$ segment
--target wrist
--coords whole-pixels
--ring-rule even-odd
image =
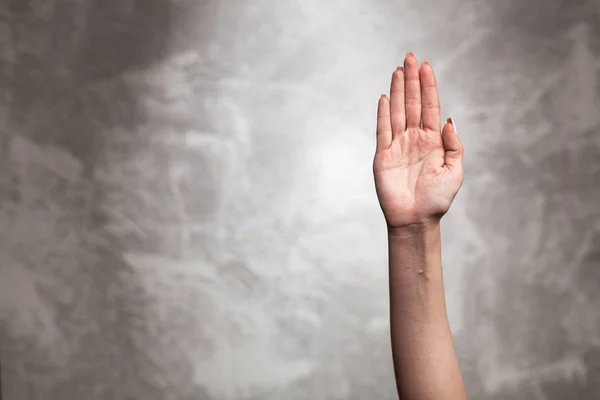
[[[440,231],[440,219],[434,219],[416,223],[399,226],[387,226],[388,236],[391,238],[412,238],[416,236],[429,235],[441,232]]]
[[[397,227],[388,226],[388,238],[390,258],[398,260],[397,265],[401,265],[404,272],[410,272],[411,275],[424,277],[431,282],[438,282],[442,280],[441,261],[441,233],[439,220],[436,222],[432,221],[427,223],[413,224],[407,226]]]

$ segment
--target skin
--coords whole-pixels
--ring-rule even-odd
[[[432,67],[424,60],[421,67],[412,53],[407,53],[404,64],[393,73],[389,100],[385,94],[379,98],[377,125],[377,146],[373,164],[374,177],[378,198],[387,224],[388,236],[391,334],[393,360],[398,393],[401,400],[462,400],[467,398],[457,360],[447,316],[442,275],[440,221],[449,208],[463,181],[463,148],[450,119],[441,127],[440,107],[436,80]]]

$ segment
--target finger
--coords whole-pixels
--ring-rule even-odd
[[[421,128],[421,93],[418,62],[411,51],[406,56],[404,63],[405,87],[406,128]]]
[[[420,71],[420,75],[422,110],[422,115],[423,129],[427,130],[431,130],[436,132],[440,132],[441,117],[440,116],[440,105],[437,86],[434,72],[432,67],[427,61],[423,61]]]
[[[395,135],[404,132],[406,127],[405,101],[404,99],[405,95],[404,90],[404,72],[403,67],[398,67],[393,74],[392,78],[390,94],[391,120],[391,124],[393,135]]]
[[[446,123],[442,131],[442,136],[445,153],[445,163],[455,174],[462,174],[463,146],[456,133],[456,127],[452,119],[448,118]]]
[[[390,147],[392,139],[392,128],[390,116],[390,102],[385,94],[381,94],[378,105],[377,130],[377,151],[381,151]]]

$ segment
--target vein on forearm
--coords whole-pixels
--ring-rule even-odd
[[[389,273],[390,293],[392,304],[395,308],[394,312],[414,318],[422,322],[434,322],[436,318],[446,318],[441,311],[445,311],[445,306],[441,265],[441,247],[439,231],[439,227],[434,227],[427,231],[412,231],[389,234]]]

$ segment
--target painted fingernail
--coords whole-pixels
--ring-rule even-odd
[[[452,124],[453,128],[455,134],[458,135],[457,132],[456,126],[454,120],[452,118],[448,118],[447,121],[448,122]]]
[[[414,57],[414,53],[412,52],[407,52],[406,55],[407,58],[412,56],[413,57]]]

